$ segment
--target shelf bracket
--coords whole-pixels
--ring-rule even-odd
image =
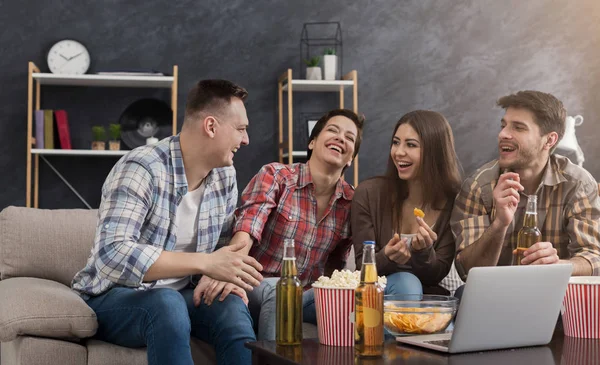
[[[59,171],[47,160],[45,156],[41,155],[40,157],[53,171],[63,182],[83,203],[89,210],[94,209],[88,203],[77,191]]]

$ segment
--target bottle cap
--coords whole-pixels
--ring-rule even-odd
[[[368,245],[374,245],[375,243],[375,241],[364,241],[363,244]]]

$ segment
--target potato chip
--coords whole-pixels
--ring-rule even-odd
[[[413,212],[416,217],[419,217],[424,218],[425,214],[424,213],[421,209],[415,207],[413,211]]]
[[[402,308],[391,305],[388,305],[384,314],[384,324],[391,332],[407,334],[427,334],[436,333],[446,328],[452,318],[452,312],[443,311],[439,308]],[[399,310],[402,312],[393,312]]]

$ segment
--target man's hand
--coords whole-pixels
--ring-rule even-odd
[[[412,240],[411,247],[416,251],[425,249],[431,247],[437,239],[437,235],[425,221],[420,217],[416,217],[419,227],[418,231],[416,235]]]
[[[399,235],[396,233],[390,240],[385,247],[384,250],[385,255],[392,261],[396,262],[398,264],[402,265],[409,261],[411,254],[407,244],[406,239],[400,239]]]
[[[554,264],[559,262],[559,258],[557,254],[557,251],[550,242],[537,242],[529,248],[523,253],[524,256],[520,263],[524,265],[529,265]],[[512,252],[516,255],[516,250]]]
[[[204,303],[210,306],[219,293],[221,293],[218,301],[223,301],[230,293],[237,295],[241,298],[246,305],[248,305],[248,300],[246,291],[234,284],[215,280],[206,275],[204,275],[194,290],[193,297],[193,303],[197,308],[200,304],[204,296]]]
[[[259,271],[262,271],[262,265],[256,261],[253,257],[248,256],[243,252],[238,252],[245,247],[247,243],[242,242],[226,246],[208,255],[203,274],[211,277],[217,280],[232,283],[245,290],[251,291],[254,287],[258,286],[263,278]]]
[[[500,175],[498,182],[493,191],[493,196],[496,212],[495,219],[505,227],[507,227],[512,221],[520,199],[519,191],[523,191],[524,187],[520,183],[519,174],[510,172]]]

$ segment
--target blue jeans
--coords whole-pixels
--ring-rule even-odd
[[[275,277],[264,278],[259,287],[254,288],[254,290],[248,293],[249,304],[248,306],[253,320],[257,328],[256,328],[258,340],[275,340],[276,336],[276,284],[279,278]],[[303,293],[303,322],[311,323],[316,325],[316,309],[314,301],[314,291],[311,289]]]
[[[396,294],[423,294],[422,284],[418,278],[413,274],[409,272],[399,272],[386,276],[387,280],[387,284],[384,293],[385,295]]]
[[[197,308],[193,304],[193,289],[185,288],[178,292],[172,289],[164,288],[141,291],[118,286],[99,296],[90,298],[86,302],[95,311],[99,326],[95,338],[118,345],[132,348],[147,347],[148,365],[168,364],[175,365],[193,365],[190,346],[190,335],[214,346],[218,364],[251,364],[251,351],[245,348],[244,343],[255,340],[251,317],[246,306],[238,296],[229,294],[223,302],[216,300],[209,306],[202,302]]]

